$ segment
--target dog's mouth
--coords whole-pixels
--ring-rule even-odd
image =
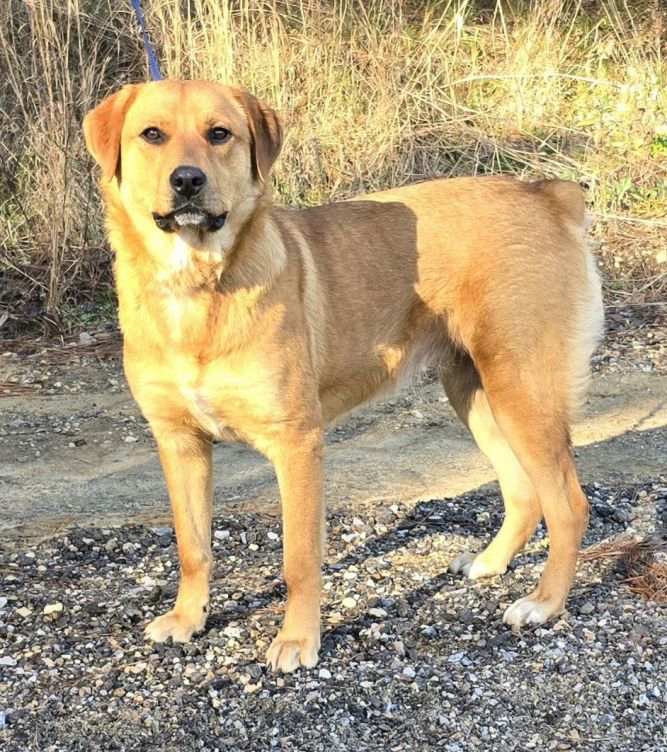
[[[152,213],[157,227],[165,232],[173,232],[178,229],[187,227],[205,232],[214,232],[220,230],[223,226],[227,217],[227,212],[217,215],[211,213],[198,207],[190,205],[185,205],[167,214]]]

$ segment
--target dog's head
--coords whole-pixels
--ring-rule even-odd
[[[269,171],[281,148],[282,128],[277,114],[246,91],[206,82],[168,80],[127,86],[105,100],[85,117],[84,126],[87,147],[102,169],[102,185],[108,200],[119,201],[144,237],[148,231],[180,235],[190,244],[208,250],[226,250],[264,192]]]

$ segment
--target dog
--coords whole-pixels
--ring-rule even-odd
[[[317,664],[320,641],[321,566],[324,540],[323,431],[327,422],[395,386],[426,365],[436,368],[450,403],[496,469],[506,516],[497,535],[482,553],[458,555],[449,569],[473,579],[503,573],[544,517],[551,540],[547,562],[537,589],[508,607],[503,620],[514,627],[542,623],[564,610],[588,516],[588,503],[579,483],[571,451],[570,421],[586,387],[590,359],[603,327],[600,280],[585,241],[583,195],[576,183],[554,180],[527,182],[500,176],[433,180],[301,211],[271,205],[269,172],[281,149],[284,134],[278,114],[245,90],[206,82],[167,80],[123,87],[88,113],[83,124],[87,147],[101,169],[109,240],[114,252],[125,370],[131,391],[155,435],[173,509],[181,571],[175,606],[145,628],[149,640],[187,642],[207,621],[211,569],[212,441],[219,438],[247,442],[273,462],[282,500],[284,561],[287,598],[283,624],[268,650],[267,664],[283,673]]]

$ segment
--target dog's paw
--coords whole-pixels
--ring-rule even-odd
[[[302,666],[308,668],[314,667],[318,661],[318,653],[320,645],[319,635],[315,638],[307,637],[300,639],[291,639],[287,636],[279,634],[272,643],[267,653],[266,662],[274,671],[281,671],[285,673],[290,673]]]
[[[145,637],[152,641],[161,643],[167,640],[171,637],[174,642],[182,643],[189,642],[193,634],[202,630],[206,621],[207,614],[204,612],[197,618],[193,618],[186,614],[171,611],[153,620],[145,629]]]
[[[529,595],[517,600],[506,609],[503,618],[504,622],[516,628],[527,625],[539,625],[564,611],[564,605],[561,600],[545,597],[540,594],[539,589]]]
[[[470,579],[475,579],[504,574],[507,569],[507,565],[501,565],[486,561],[483,554],[478,555],[470,552],[466,552],[457,556],[451,563],[449,567],[449,571],[454,574],[460,574]]]

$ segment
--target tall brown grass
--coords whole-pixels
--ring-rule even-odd
[[[144,7],[165,76],[203,78],[242,84],[277,107],[287,123],[287,140],[275,173],[277,199],[296,206],[324,202],[432,176],[495,172],[566,177],[587,183],[591,208],[599,219],[595,233],[609,294],[630,301],[656,300],[664,293],[667,262],[667,111],[666,14],[659,0],[631,3],[625,0],[514,2],[374,0],[278,0],[223,2],[216,0],[145,0]],[[144,80],[148,72],[130,3],[102,0],[0,0],[0,125],[0,316],[5,334],[35,320],[54,328],[79,325],[97,312],[108,313],[109,257],[104,241],[93,167],[84,150],[79,123],[87,110],[123,82]]]

